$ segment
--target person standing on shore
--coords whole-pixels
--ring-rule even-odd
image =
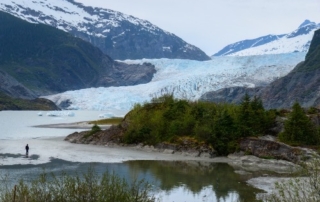
[[[28,156],[29,148],[28,143],[25,147],[26,151],[26,155]]]

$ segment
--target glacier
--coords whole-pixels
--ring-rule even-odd
[[[196,101],[206,92],[213,91],[228,87],[241,86],[250,87],[263,86],[287,74],[300,62],[304,60],[306,52],[298,52],[296,53],[277,54],[271,55],[241,56],[237,57],[225,56],[214,57],[209,61],[199,61],[180,59],[153,59],[127,60],[121,61],[130,64],[140,64],[147,62],[155,65],[156,71],[153,78],[149,83],[131,86],[109,87],[90,88],[60,93],[43,97],[53,101],[58,106],[62,103],[72,103],[65,109],[80,110],[120,110],[128,112],[136,104],[142,104],[149,101],[153,98],[159,97],[166,94],[172,94],[175,98]]]

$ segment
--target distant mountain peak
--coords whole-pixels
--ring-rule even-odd
[[[174,58],[198,60],[209,60],[210,58],[200,49],[186,42],[177,36],[173,34],[163,30],[155,25],[146,20],[140,19],[123,13],[108,9],[95,7],[85,6],[72,0],[29,0],[25,1],[17,0],[1,0],[0,5],[0,11],[3,11],[29,22],[50,25],[73,35],[91,43],[110,56],[115,59],[130,59],[153,58]]]
[[[305,26],[312,25],[316,25],[316,23],[311,21],[307,19],[298,27],[298,29],[304,27]]]
[[[274,54],[278,54],[296,52],[307,52],[309,48],[314,31],[320,28],[320,23],[318,24],[307,19],[295,30],[289,33],[280,35],[268,35],[260,37],[253,39],[248,39],[241,41],[228,45],[218,52],[212,56],[222,56],[226,55],[233,56],[242,56],[257,55]]]

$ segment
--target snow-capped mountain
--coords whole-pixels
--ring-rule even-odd
[[[212,56],[221,56],[225,55],[236,56],[261,55],[268,54],[277,54],[297,52],[307,52],[309,48],[315,29],[316,30],[320,28],[320,24],[317,24],[306,19],[297,29],[292,32],[288,34],[276,35],[270,35],[264,36],[254,39],[245,40],[234,43],[227,46]]]
[[[68,103],[67,109],[109,110],[113,109],[129,111],[136,103],[143,103],[149,101],[153,98],[166,94],[172,94],[177,98],[182,98],[192,100],[197,100],[202,95],[207,92],[234,86],[245,86],[252,87],[265,85],[280,77],[284,76],[296,66],[300,62],[304,60],[305,52],[301,53],[295,53],[272,55],[257,56],[237,57],[215,57],[209,61],[198,61],[173,59],[156,59],[150,60],[146,59],[140,60],[128,60],[122,61],[131,64],[140,64],[146,62],[153,64],[157,71],[150,83],[133,86],[121,87],[94,88],[72,91],[44,97],[53,101],[60,106]]]
[[[130,59],[153,58],[175,58],[199,60],[209,60],[210,58],[202,51],[198,48],[185,42],[180,38],[171,33],[165,31],[147,21],[130,16],[113,10],[86,6],[73,0],[1,0],[0,5],[0,10],[33,23],[41,23],[53,26],[70,33],[87,41],[98,47],[105,53],[115,59]]]

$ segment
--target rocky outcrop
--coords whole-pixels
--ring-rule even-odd
[[[251,155],[236,155],[232,154],[227,157],[233,161],[228,162],[228,164],[232,166],[235,169],[239,171],[235,171],[241,174],[245,171],[250,172],[263,171],[261,170],[266,171],[280,173],[293,173],[298,171],[302,168],[299,165],[285,160],[269,159],[265,159],[261,158]]]
[[[99,131],[93,134],[90,134],[90,131],[75,132],[69,135],[65,138],[65,141],[68,141],[72,143],[81,144],[90,144],[99,145],[116,144],[120,144],[120,140],[122,136],[123,133],[119,126],[111,126],[109,129],[105,130]]]
[[[240,141],[240,150],[244,151],[246,154],[250,154],[260,158],[273,159],[290,161],[291,162],[296,163],[302,160],[307,160],[315,156],[317,156],[317,154],[311,150],[306,149],[298,147],[292,147],[283,143],[263,139],[253,138],[245,138]]]
[[[36,97],[35,93],[30,90],[11,76],[5,72],[0,70],[0,91],[1,91],[11,97],[17,97],[25,99],[28,99]]]
[[[202,95],[200,98],[201,101],[213,102],[220,103],[232,103],[237,104],[241,103],[241,102],[243,98],[246,94],[252,97],[256,95],[258,95],[262,88],[263,87],[256,88],[236,87],[232,87],[228,88],[225,88],[215,91],[208,92]]]
[[[166,143],[161,143],[153,146],[151,145],[138,144],[132,145],[128,145],[121,143],[121,139],[123,134],[123,130],[118,126],[111,126],[109,129],[102,131],[97,132],[91,135],[90,131],[78,132],[73,133],[69,135],[64,140],[72,143],[81,144],[107,145],[112,146],[116,145],[119,146],[119,145],[127,147],[132,147],[136,149],[147,151],[158,152],[169,154],[179,154],[184,156],[201,157],[211,158],[216,156],[214,149],[207,145],[201,144],[195,144],[191,139],[187,138],[182,138],[180,142],[176,144]]]

